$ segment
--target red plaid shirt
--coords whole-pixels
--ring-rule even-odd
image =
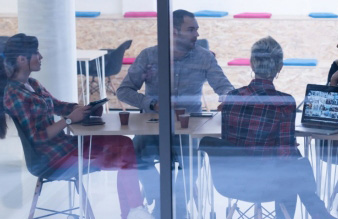
[[[253,79],[249,85],[229,92],[222,110],[222,138],[234,143],[234,145],[248,147],[249,154],[262,155],[271,155],[288,156],[296,154],[295,137],[295,124],[296,106],[294,98],[290,95],[277,91],[271,81],[259,79]]]
[[[32,78],[29,78],[29,82],[31,86],[35,91],[34,93],[25,88],[24,84],[13,80],[9,80],[5,89],[4,100],[4,106],[7,113],[17,119],[26,135],[34,146],[37,153],[41,155],[44,160],[49,163],[49,162],[57,160],[77,148],[77,141],[76,137],[66,135],[63,131],[53,138],[49,140],[48,139],[46,128],[54,123],[54,114],[61,116],[66,116],[71,112],[75,104],[71,103],[62,102],[56,99],[36,80]]]

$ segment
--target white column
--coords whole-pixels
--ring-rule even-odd
[[[32,73],[31,76],[40,81],[50,92],[53,96],[61,100],[69,102],[78,102],[77,87],[76,60],[75,5],[74,0],[18,0],[18,32],[24,33],[28,35],[32,35],[37,37],[39,41],[39,50],[43,57],[41,71]]]

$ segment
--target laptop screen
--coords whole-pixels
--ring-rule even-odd
[[[308,123],[316,125],[324,124],[337,125],[338,127],[338,87],[319,85],[308,84],[307,86],[304,103],[302,118],[302,123]]]

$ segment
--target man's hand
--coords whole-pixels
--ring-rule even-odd
[[[332,75],[329,85],[332,86],[337,86],[338,84],[338,71],[337,71]]]

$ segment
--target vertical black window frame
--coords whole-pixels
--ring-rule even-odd
[[[159,128],[160,136],[159,134],[160,146],[159,144],[160,152],[160,190],[161,212],[161,219],[173,219],[172,190],[172,186],[171,163],[172,159],[171,154],[172,137],[174,132],[173,116],[171,108],[171,88],[172,68],[171,64],[172,57],[171,53],[172,43],[172,30],[171,19],[172,15],[171,10],[171,0],[157,0],[157,10],[158,14],[157,21],[158,43],[158,53],[159,77],[160,88],[159,93],[159,103],[160,107],[159,112]]]

